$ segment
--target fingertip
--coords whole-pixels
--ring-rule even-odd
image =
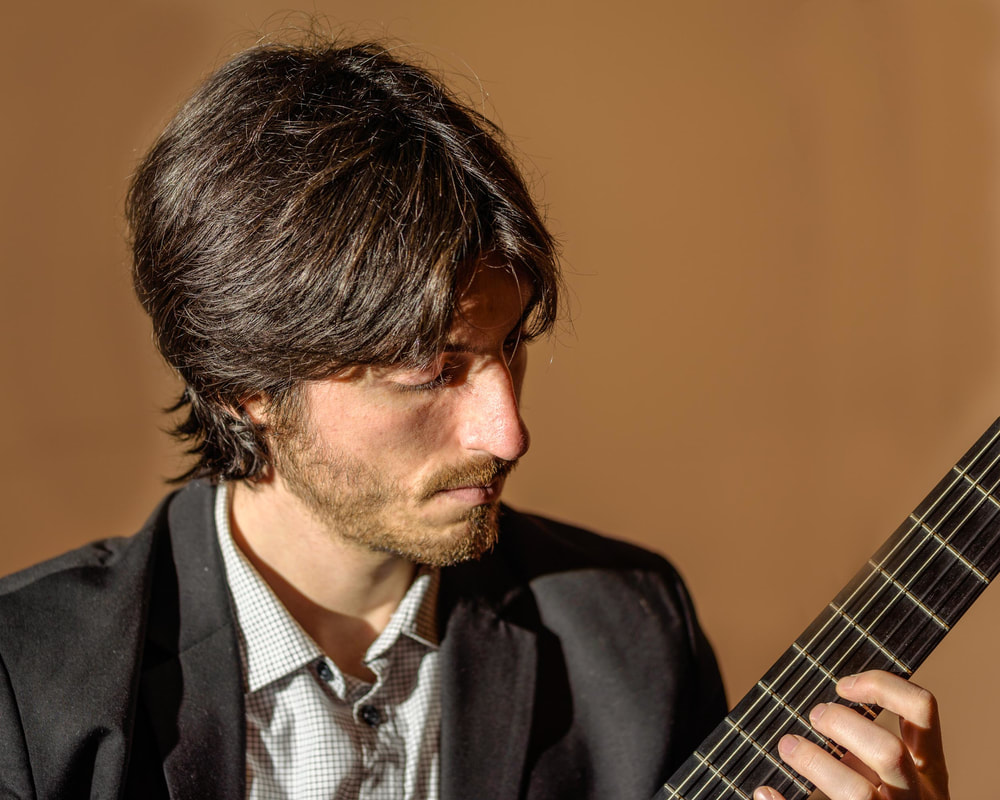
[[[768,787],[759,787],[754,791],[753,800],[782,800],[782,796],[774,790]]]
[[[779,754],[786,760],[795,750],[798,746],[800,738],[792,734],[787,734],[782,736],[778,743]]]
[[[853,689],[857,682],[858,676],[857,674],[852,674],[839,679],[836,685],[836,692],[843,697],[845,692],[849,692]]]

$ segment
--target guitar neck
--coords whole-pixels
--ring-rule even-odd
[[[841,757],[844,751],[815,731],[808,722],[808,711],[819,702],[845,702],[834,692],[837,679],[865,670],[880,669],[909,678],[1000,570],[1000,423],[998,419],[878,550],[657,793],[654,800],[751,800],[755,787],[770,784],[790,800],[804,800],[815,788],[785,765],[777,754],[777,741],[786,733],[799,734]],[[881,709],[864,705],[848,704],[873,719]]]

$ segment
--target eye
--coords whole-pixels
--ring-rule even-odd
[[[451,383],[454,371],[446,368],[431,380],[420,384],[412,385],[404,385],[405,391],[426,391],[441,388]]]
[[[446,362],[441,365],[435,375],[433,368],[403,375],[395,381],[400,390],[408,392],[415,391],[428,391],[438,389],[448,385],[452,382],[457,372],[457,365]],[[433,376],[428,379],[429,374]]]
[[[504,342],[503,349],[509,363],[515,357],[516,353],[531,341],[531,337],[520,328],[510,334]]]

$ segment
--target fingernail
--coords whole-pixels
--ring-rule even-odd
[[[779,741],[779,752],[783,755],[789,755],[794,752],[798,745],[798,738],[793,735],[784,735]]]
[[[848,690],[852,689],[855,684],[857,679],[857,675],[849,675],[839,680],[837,684],[838,689]]]
[[[823,716],[825,712],[827,707],[827,703],[821,703],[813,708],[810,713],[810,720],[814,722],[818,721]]]
[[[771,789],[767,787],[759,787],[754,791],[753,798],[755,800],[773,800],[774,796]]]

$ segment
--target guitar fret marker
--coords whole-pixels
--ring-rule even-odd
[[[738,734],[775,766],[802,791],[806,793],[811,792],[810,788],[801,782],[795,773],[790,770],[783,762],[773,756],[771,752],[765,747],[758,742],[747,732],[733,721],[728,716],[725,720],[730,726],[732,730]]]
[[[890,651],[864,626],[841,608],[831,602],[827,605],[866,637],[874,646],[909,676],[914,671],[901,661]]]
[[[936,541],[940,544],[943,549],[950,553],[972,573],[976,577],[985,584],[989,584],[989,578],[985,575],[961,553],[952,546],[948,541],[944,539],[932,528],[921,519],[912,514],[908,516],[923,529]]]
[[[909,599],[946,632],[950,630],[950,626],[931,609],[924,604],[918,597],[913,594],[904,586],[897,581],[893,576],[871,559],[867,562],[889,583]]]

